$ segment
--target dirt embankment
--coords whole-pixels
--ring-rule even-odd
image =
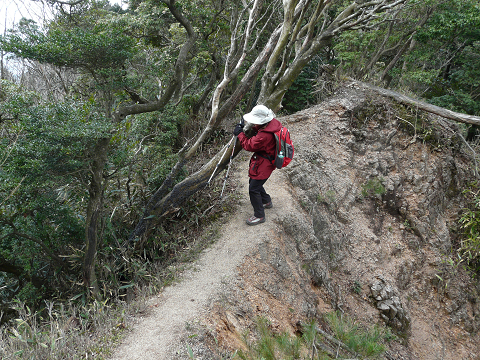
[[[244,222],[251,212],[246,192],[247,182],[245,160],[238,175],[241,210],[224,228],[221,240],[206,252],[182,282],[166,290],[151,302],[152,314],[135,325],[134,330],[112,359],[188,359],[187,342],[196,359],[215,359],[218,346],[231,349],[242,346],[241,335],[247,329],[253,330],[256,316],[266,317],[274,330],[295,332],[304,320],[332,310],[340,310],[369,325],[378,323],[392,327],[399,335],[398,341],[392,342],[385,359],[478,359],[480,352],[479,288],[461,269],[450,266],[444,261],[454,242],[453,234],[459,210],[464,206],[461,191],[471,174],[470,161],[453,135],[457,127],[441,119],[433,118],[367,93],[360,89],[347,86],[321,105],[279,120],[288,125],[295,143],[295,159],[287,169],[275,172],[266,187],[272,196],[275,206],[267,214],[267,223],[249,228]]]

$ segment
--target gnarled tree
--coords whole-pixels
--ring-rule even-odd
[[[222,150],[198,171],[173,187],[169,193],[167,189],[172,185],[171,180],[175,174],[193,154],[201,142],[240,101],[247,91],[266,63],[265,73],[262,78],[262,86],[258,102],[277,110],[285,93],[311,59],[323,48],[329,45],[334,37],[346,31],[364,29],[382,22],[390,12],[403,5],[408,0],[380,0],[363,2],[295,0],[284,0],[281,20],[271,33],[267,41],[246,72],[235,91],[218,110],[218,99],[226,84],[232,77],[226,75],[217,87],[212,103],[212,116],[205,130],[194,145],[188,150],[183,150],[179,161],[165,183],[156,193],[148,203],[143,217],[130,237],[132,241],[142,241],[148,234],[148,230],[173,208],[177,207],[187,198],[207,185],[208,180],[224,170],[233,151],[235,157],[242,147],[233,141],[227,151]],[[248,25],[244,34],[243,51],[247,50],[248,39],[252,31]],[[243,60],[241,56],[232,68],[237,69]],[[255,11],[251,11],[247,24],[253,23],[251,17],[255,15]],[[254,10],[259,2],[253,1]],[[232,35],[232,44],[236,36]],[[224,66],[228,70],[228,63]],[[182,155],[185,151],[187,156]]]

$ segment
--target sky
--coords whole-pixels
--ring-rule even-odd
[[[23,17],[35,20],[39,25],[45,19],[50,19],[52,15],[49,7],[40,1],[26,0],[0,0],[0,33],[4,34],[5,28],[9,29]],[[121,5],[122,0],[109,0],[113,4],[117,3]]]
[[[40,23],[44,18],[48,19],[51,15],[49,8],[40,2],[29,0],[0,0],[0,15],[1,33],[4,33],[5,28],[9,29],[23,17],[33,19]]]

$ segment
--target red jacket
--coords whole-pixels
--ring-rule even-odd
[[[238,135],[238,137],[243,149],[255,153],[251,156],[249,171],[249,177],[253,179],[260,180],[268,179],[275,168],[271,161],[261,156],[269,156],[273,158],[275,155],[275,149],[276,143],[274,133],[280,130],[282,126],[278,120],[274,118],[263,128],[262,126],[258,125],[252,128],[258,133],[249,139],[243,132]]]

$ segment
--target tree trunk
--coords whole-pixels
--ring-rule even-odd
[[[388,72],[396,65],[400,58],[405,52],[410,45],[413,40],[415,35],[416,35],[416,32],[413,32],[412,34],[403,45],[397,53],[394,58],[387,66],[384,70],[381,76],[381,81],[385,81],[387,78]]]
[[[456,112],[417,100],[409,97],[400,93],[382,88],[358,81],[351,79],[351,80],[358,85],[376,92],[384,96],[392,98],[401,103],[408,105],[413,106],[421,110],[435,114],[448,119],[463,123],[476,125],[480,125],[480,116],[475,116]]]
[[[87,208],[85,234],[86,240],[86,246],[83,270],[83,277],[84,285],[91,290],[95,297],[99,297],[99,290],[95,272],[95,263],[97,251],[98,235],[99,225],[101,218],[103,203],[103,199],[105,184],[103,177],[103,172],[107,159],[107,152],[110,139],[106,138],[98,141],[93,154],[94,158],[91,164],[91,176],[89,190],[89,199]]]
[[[199,170],[179,183],[175,185],[171,191],[167,193],[168,186],[166,186],[161,198],[159,193],[151,200],[147,206],[148,210],[138,224],[130,236],[129,240],[136,243],[136,248],[142,248],[144,243],[150,234],[153,224],[157,223],[166,215],[171,212],[176,210],[182,203],[192,195],[206,187],[210,179],[214,179],[219,174],[227,167],[233,150],[233,159],[242,149],[240,142],[236,138],[230,144],[227,150],[224,148],[220,151],[206,164]],[[181,166],[181,163],[176,164]]]
[[[393,29],[394,24],[395,24],[394,20],[398,14],[399,13],[397,13],[388,26],[388,30],[385,36],[384,37],[382,44],[376,49],[376,51],[370,60],[368,64],[363,67],[359,72],[359,78],[363,79],[366,74],[372,71],[373,68],[380,58],[385,52],[385,47],[389,39]]]
[[[280,79],[276,82],[275,86],[270,88],[270,90],[262,93],[259,102],[276,111],[280,109],[282,100],[286,92],[297,78],[303,69],[318,52],[321,49],[329,44],[333,36],[330,32],[325,32],[321,38],[314,42],[310,49],[301,56],[295,59],[289,66]]]

